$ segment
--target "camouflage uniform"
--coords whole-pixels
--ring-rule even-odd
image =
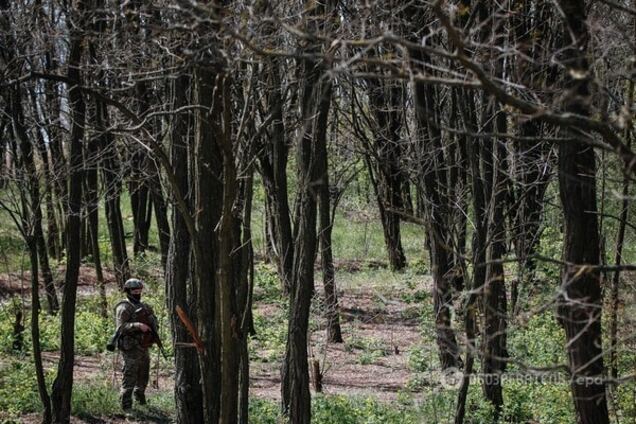
[[[121,326],[118,347],[122,353],[124,361],[122,385],[120,395],[122,409],[131,409],[133,392],[136,399],[140,404],[145,404],[145,391],[149,379],[150,357],[147,347],[142,346],[142,331],[138,329],[136,323],[140,322],[136,312],[140,308],[144,308],[150,317],[150,326],[157,332],[157,322],[151,307],[143,303],[123,300],[115,308],[117,329]]]

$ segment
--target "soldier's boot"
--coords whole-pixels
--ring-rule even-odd
[[[131,411],[133,403],[132,392],[133,391],[122,391],[120,398],[122,409],[126,412],[127,412]]]
[[[146,399],[145,394],[143,391],[139,390],[135,390],[134,393],[135,399],[138,403],[140,405],[146,405],[147,403]]]

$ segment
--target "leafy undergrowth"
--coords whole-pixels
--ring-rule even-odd
[[[358,272],[338,272],[342,321],[345,343],[340,345],[325,343],[325,322],[322,310],[320,284],[314,297],[310,325],[311,354],[319,360],[324,376],[325,393],[312,395],[312,422],[325,424],[453,422],[458,391],[440,384],[439,369],[430,281],[425,264],[417,263],[401,274],[386,270],[361,268]],[[279,411],[280,364],[286,343],[288,306],[274,267],[268,264],[258,264],[256,271],[254,322],[256,333],[249,342],[253,377],[250,401],[250,423],[284,423]],[[76,340],[78,359],[73,400],[73,415],[81,422],[119,423],[126,421],[119,409],[117,387],[119,377],[112,379],[112,354],[103,354],[106,341],[113,328],[112,308],[121,296],[111,288],[108,297],[111,317],[104,318],[99,314],[99,299],[94,293],[79,297]],[[31,342],[28,330],[24,332],[23,352],[13,350],[13,320],[21,304],[8,302],[0,310],[0,421],[36,422],[40,407],[31,355]],[[526,372],[527,367],[555,368],[566,363],[563,332],[551,310],[537,309],[536,313],[522,314],[511,321],[507,347],[513,360],[507,368],[510,375]],[[522,423],[563,424],[575,421],[568,382],[522,381],[511,379],[504,382],[504,406],[501,423]],[[161,359],[158,366],[160,389],[149,388],[149,405],[138,409],[127,422],[171,422],[174,416],[172,380],[172,362]],[[59,335],[59,319],[43,312],[40,317],[48,387],[52,381]],[[483,398],[480,382],[473,381],[469,390],[465,424],[487,424],[492,422],[493,409]],[[148,283],[144,299],[153,306],[160,320],[164,339],[169,340],[167,313],[165,309],[163,287],[150,270],[144,275]],[[634,417],[634,382],[620,386],[614,393],[613,402],[623,420]],[[626,374],[634,364],[634,357],[621,356],[621,373]],[[460,314],[453,314],[453,326],[462,329]],[[550,299],[537,297],[530,308],[546,303]],[[25,326],[29,328],[29,314],[25,313]]]

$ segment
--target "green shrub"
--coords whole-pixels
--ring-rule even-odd
[[[255,266],[254,274],[255,279],[254,286],[254,301],[260,301],[269,303],[274,302],[279,302],[283,299],[282,286],[282,282],[274,265],[262,263],[257,263]]]
[[[9,358],[7,362],[0,360],[0,411],[4,412],[11,417],[15,417],[22,413],[36,412],[41,410],[41,402],[38,394],[35,370],[31,357],[25,357],[22,359]],[[46,376],[48,381],[47,386],[49,388],[53,373],[47,371]]]

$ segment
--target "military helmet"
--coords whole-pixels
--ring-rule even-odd
[[[142,289],[144,285],[142,281],[136,278],[130,278],[125,282],[124,286],[124,290]]]

